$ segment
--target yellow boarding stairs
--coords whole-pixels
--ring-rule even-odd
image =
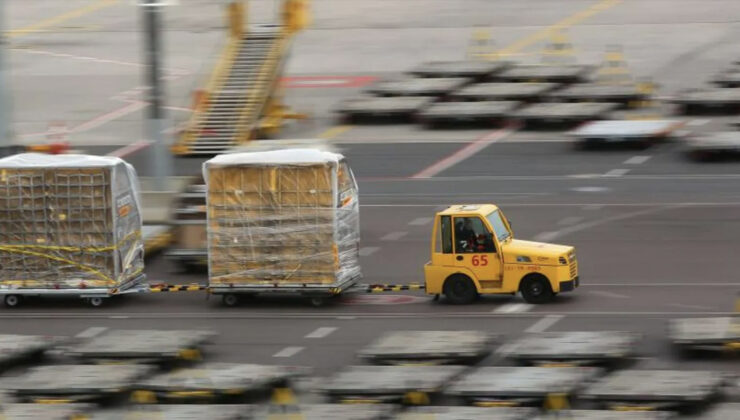
[[[244,5],[238,0],[229,4],[228,11],[230,32],[228,41],[206,87],[197,97],[193,113],[177,143],[173,147],[173,153],[180,155],[211,155],[225,152],[233,147],[253,139],[260,134],[270,135],[275,133],[287,118],[301,118],[301,115],[290,113],[282,103],[280,90],[278,85],[292,35],[307,25],[309,18],[305,0],[283,0],[283,21],[281,25],[263,25],[244,30]]]

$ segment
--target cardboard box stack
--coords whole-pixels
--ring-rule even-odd
[[[0,286],[31,288],[123,288],[140,278],[144,265],[137,177],[134,168],[119,158],[78,155],[51,155],[28,153],[0,159]]]
[[[359,237],[359,208],[356,183],[342,155],[313,149],[286,149],[286,150],[220,155],[204,163],[204,171],[207,187],[209,281],[211,286],[298,285],[334,286],[358,280],[361,276],[358,257]]]

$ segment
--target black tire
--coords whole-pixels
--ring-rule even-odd
[[[520,282],[520,291],[526,303],[537,304],[549,302],[555,297],[547,278],[541,275],[528,275]]]
[[[468,276],[457,274],[449,277],[444,283],[443,292],[447,300],[454,304],[469,304],[476,300],[478,296],[478,292],[474,283]]]
[[[104,298],[100,297],[93,297],[88,299],[88,304],[91,306],[96,308],[99,307],[103,306],[104,302]]]
[[[227,293],[222,296],[222,302],[225,306],[232,307],[238,305],[239,301],[239,296],[235,294],[231,293]]]
[[[21,302],[21,297],[18,295],[12,294],[8,294],[10,295],[5,295],[4,299],[4,303],[6,307],[13,308],[15,308],[19,306]]]
[[[327,298],[319,296],[309,297],[309,302],[312,306],[316,308],[324,306],[327,302]]]

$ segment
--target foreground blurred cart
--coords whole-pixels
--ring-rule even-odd
[[[702,318],[688,318],[671,320],[669,324],[669,336],[673,343],[681,350],[711,350],[740,349],[740,318],[736,317],[704,317]]]
[[[494,336],[484,331],[394,331],[386,334],[360,351],[359,357],[378,364],[413,364],[417,363],[430,364],[472,364],[490,354]]]
[[[13,334],[4,334],[0,336],[0,371],[9,368],[15,367],[23,361],[36,359],[43,355],[46,351],[54,347],[62,339],[48,336],[21,335]]]
[[[635,348],[640,338],[640,334],[618,331],[576,331],[572,332],[550,332],[527,334],[522,337],[504,344],[496,351],[502,356],[520,363],[540,365],[547,364],[573,364],[577,365],[590,364],[612,364],[626,359],[635,356]]]
[[[676,120],[601,120],[587,123],[567,133],[579,142],[579,145],[585,147],[600,144],[610,144],[631,145],[639,147],[647,147],[668,137],[684,124]]]
[[[413,408],[402,413],[395,417],[394,420],[458,420],[462,419],[469,420],[488,420],[492,419],[501,420],[531,420],[538,411],[532,408],[518,407],[474,407],[452,406],[438,406],[436,407],[423,407]]]

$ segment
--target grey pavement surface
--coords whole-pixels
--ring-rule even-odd
[[[546,306],[527,305],[517,296],[486,297],[470,306],[453,306],[416,292],[350,296],[328,307],[314,308],[294,299],[265,299],[226,309],[200,292],[131,296],[95,310],[75,301],[34,301],[17,310],[0,309],[0,333],[74,335],[89,328],[210,329],[220,334],[205,350],[209,360],[251,363],[285,363],[314,366],[324,376],[343,366],[361,363],[354,354],[386,331],[478,329],[515,338],[545,319],[555,320],[547,331],[617,330],[643,333],[636,367],[655,368],[715,369],[740,375],[737,358],[713,357],[686,359],[675,353],[667,340],[667,322],[676,317],[731,315],[740,283],[736,266],[740,247],[740,162],[695,163],[684,157],[681,143],[687,135],[726,130],[735,117],[681,117],[687,124],[674,138],[646,149],[608,147],[579,151],[563,132],[515,131],[498,138],[493,130],[427,130],[412,124],[345,127],[329,136],[323,133],[340,124],[333,111],[342,99],[355,96],[363,86],[337,87],[321,86],[286,89],[289,105],[314,115],[311,120],[292,124],[280,134],[286,138],[331,137],[348,157],[359,181],[361,194],[362,264],[367,283],[405,283],[423,281],[422,265],[428,260],[431,215],[448,204],[467,202],[497,202],[512,221],[516,237],[575,245],[584,286]],[[513,2],[502,0],[355,0],[313,0],[314,25],[297,37],[286,70],[286,77],[393,77],[426,60],[461,60],[475,26],[490,27],[496,46],[509,51],[509,59],[538,62],[547,27],[574,15],[568,33],[582,63],[598,64],[607,45],[620,44],[634,76],[653,78],[660,86],[660,95],[671,96],[681,89],[700,86],[740,57],[737,45],[739,2],[732,0],[623,0],[601,10],[589,9],[606,2],[575,0]],[[142,138],[142,51],[138,12],[126,0],[78,17],[55,23],[38,32],[14,32],[10,40],[15,130],[22,142],[46,141],[48,127],[59,120],[75,131],[68,137],[74,148],[91,153],[107,154]],[[167,10],[165,66],[170,69],[167,90],[172,127],[185,120],[192,90],[203,84],[224,39],[223,13],[216,0],[188,0]],[[8,25],[14,30],[32,25],[96,1],[13,1],[9,2]],[[205,282],[205,273],[184,273],[160,257],[146,268],[150,281],[174,283]],[[275,15],[274,1],[250,1],[252,22],[267,22]],[[143,176],[151,174],[145,149],[126,156]],[[200,171],[200,159],[177,159],[177,175],[191,175]],[[506,364],[493,354],[482,365]],[[331,332],[318,338],[305,337],[321,328]],[[417,176],[432,167],[430,178]]]

